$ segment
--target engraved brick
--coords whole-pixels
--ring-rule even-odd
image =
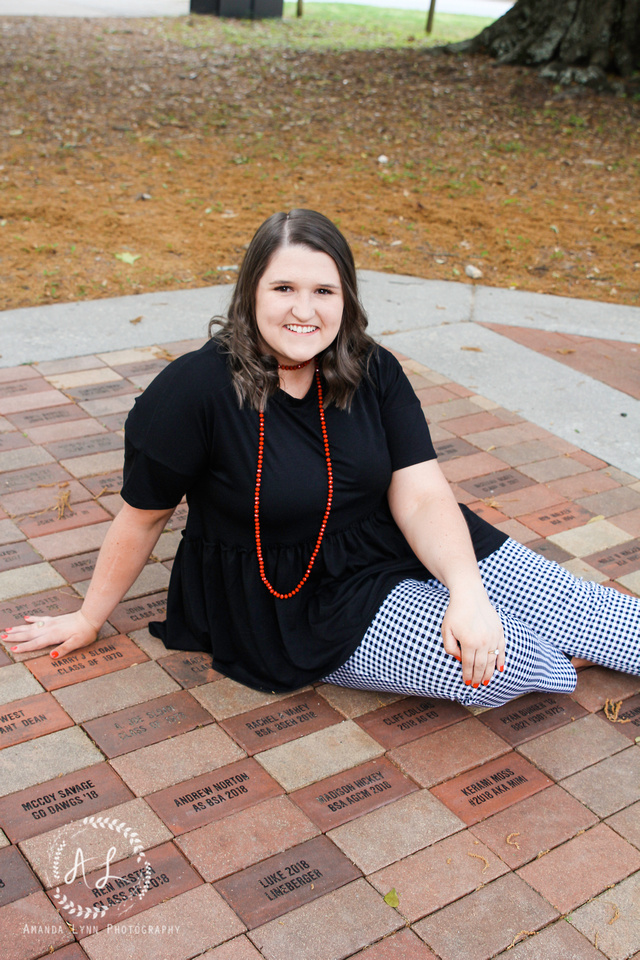
[[[133,956],[138,960],[181,960],[201,955],[205,950],[243,932],[244,926],[218,893],[210,886],[203,884],[196,888],[146,910],[130,921],[124,920],[83,940],[83,946],[91,960],[129,960]],[[158,927],[163,931],[161,935],[136,936],[135,931],[142,928],[155,931]]]
[[[73,721],[49,693],[42,693],[5,704],[0,711],[0,750],[29,740],[34,740],[42,736],[73,725]]]
[[[74,401],[78,403],[82,403],[130,394],[140,392],[132,384],[123,379],[119,379],[113,382],[83,386],[71,387],[64,392]]]
[[[316,688],[317,693],[322,696],[336,709],[346,717],[353,719],[378,708],[405,699],[401,694],[386,692],[359,690],[352,688],[341,687],[333,684],[319,684]]]
[[[28,668],[47,690],[58,690],[65,687],[128,668],[135,664],[140,664],[149,658],[126,636],[117,636],[106,640],[98,640],[88,646],[58,659],[54,660],[48,655],[29,661]]]
[[[106,856],[112,847],[110,858],[116,863],[140,851],[135,849],[149,850],[164,842],[171,840],[170,834],[165,826],[141,799],[135,799],[102,811],[99,816],[86,818],[76,815],[76,819],[59,828],[21,842],[21,849],[46,888],[61,886],[68,871],[73,870],[80,848],[89,872],[95,864],[105,864]],[[119,872],[116,868],[108,872],[115,874]]]
[[[132,799],[133,795],[107,763],[99,763],[14,793],[0,799],[0,823],[10,839],[15,843],[58,828],[80,817],[90,816],[110,807]]]
[[[367,763],[294,792],[289,796],[323,832],[348,822],[373,810],[390,803],[417,790],[417,786],[385,757]]]
[[[119,469],[123,463],[124,457],[122,450],[113,450],[102,453],[92,454],[61,460],[61,464],[69,473],[78,478],[96,474],[101,474],[108,471]]]
[[[524,489],[534,485],[534,481],[515,470],[500,470],[477,479],[462,481],[459,485],[466,491],[479,499],[496,498],[500,496]]]
[[[99,551],[95,550],[81,555],[64,558],[51,562],[51,566],[70,583],[75,583],[86,579],[90,579],[93,573]]]
[[[69,459],[104,452],[123,449],[124,443],[122,436],[116,433],[106,432],[96,436],[63,440],[48,444],[46,449],[58,460]]]
[[[129,600],[118,605],[110,616],[109,621],[119,632],[125,634],[146,626],[150,621],[164,619],[166,612],[167,593],[165,591],[153,595]]]
[[[640,736],[640,694],[623,701],[617,713],[615,721],[609,720],[609,722],[615,722],[615,729],[624,734],[635,743]],[[609,709],[609,717],[616,715]]]
[[[602,759],[628,747],[628,739],[616,730],[617,725],[609,724],[598,716],[590,715],[541,736],[520,746],[520,752],[538,767],[556,780],[563,778],[579,771]]]
[[[37,410],[45,408],[49,408],[69,403],[69,399],[63,394],[51,389],[46,389],[38,392],[34,392],[20,396],[18,395],[0,399],[0,414],[6,416],[19,412],[30,410]]]
[[[12,793],[24,790],[37,784],[99,762],[103,756],[79,727],[71,727],[45,736],[35,741],[29,741],[6,749],[2,754],[3,776],[0,782],[0,796],[4,797]]]
[[[20,396],[28,396],[42,392],[53,392],[51,385],[43,378],[35,377],[37,378],[22,378],[0,383],[0,399],[10,398]]]
[[[115,494],[120,492],[123,481],[123,472],[122,469],[84,478],[83,477],[82,483],[89,491],[94,496],[99,497],[103,495],[112,493]]]
[[[212,668],[212,656],[203,652],[191,652],[179,651],[168,656],[161,656],[160,664],[183,688],[188,689],[218,680],[223,676]]]
[[[7,513],[11,516],[16,517],[26,514],[31,514],[55,508],[62,498],[66,500],[68,494],[68,501],[71,505],[89,499],[86,488],[77,481],[71,481],[67,479],[51,486],[45,486],[7,494],[0,495],[0,501]]]
[[[145,747],[113,760],[112,765],[135,794],[139,796],[158,791],[235,761],[242,757],[242,750],[216,725],[211,725],[186,733],[167,741]]]
[[[42,558],[31,546],[23,542],[16,543],[0,546],[0,572],[5,570],[14,569],[27,566],[38,563],[42,563]]]
[[[74,388],[109,382],[121,381],[122,377],[106,366],[97,364],[93,367],[70,371],[61,371],[56,374],[48,374],[47,381],[52,384],[55,388],[66,391]]]
[[[168,842],[149,850],[145,855],[135,855],[119,861],[113,868],[113,876],[98,889],[95,884],[104,882],[105,872],[104,866],[86,874],[86,879],[81,876],[72,883],[61,883],[60,892],[86,911],[100,910],[98,916],[91,916],[91,922],[79,930],[78,935],[80,939],[91,933],[134,916],[166,900],[177,896],[202,884],[202,880],[172,843]],[[59,901],[55,890],[51,890],[48,895],[56,905]]]
[[[0,908],[10,903],[28,896],[41,890],[41,885],[15,846],[10,846],[0,850]]]
[[[604,573],[611,579],[616,579],[624,575],[640,570],[640,537],[626,542],[603,551],[599,551],[583,558],[587,563]]]
[[[84,503],[78,503],[71,506],[64,506],[60,509],[56,509],[40,512],[35,516],[28,516],[17,522],[18,526],[28,538],[37,538],[43,535],[56,533],[111,520],[110,515],[94,501]]]
[[[84,728],[94,741],[109,758],[120,755],[212,722],[211,716],[185,690],[140,703],[134,706],[83,724]]]
[[[532,529],[541,537],[567,530],[583,525],[594,515],[584,508],[576,504],[564,502],[548,508],[519,516],[519,521]]]
[[[61,420],[61,422],[32,427],[25,431],[32,442],[39,444],[46,444],[104,433],[107,431],[104,426],[86,415],[84,419]]]
[[[248,758],[147,796],[146,800],[176,836],[225,817],[282,793],[282,788],[253,759]]]
[[[474,824],[542,790],[551,785],[551,780],[516,753],[512,753],[477,768],[438,786],[432,788],[431,792],[468,825]]]
[[[457,722],[468,717],[468,712],[457,703],[426,698],[410,697],[360,717],[356,721],[362,728],[385,747],[389,749],[411,741]]]
[[[27,431],[31,428],[83,419],[89,419],[88,414],[77,405],[67,402],[64,406],[19,412],[9,415],[8,419],[17,429]]]
[[[71,476],[58,464],[53,463],[10,472],[4,474],[0,481],[0,489],[3,494],[18,492],[43,485],[47,485],[72,480]]]
[[[464,440],[456,438],[451,440],[444,440],[438,441],[434,444],[439,461],[443,463],[455,458],[476,454],[478,449]]]
[[[307,693],[295,695],[268,707],[261,707],[240,716],[221,721],[221,725],[246,751],[250,755],[287,743],[295,738],[316,732],[341,721],[342,717],[319,696]]]
[[[269,921],[346,884],[360,876],[360,871],[325,837],[318,837],[266,860],[215,884],[216,889],[222,894],[249,929]]]
[[[567,695],[546,692],[529,694],[498,708],[482,713],[480,720],[514,747],[558,727],[562,726],[587,714],[587,710]]]
[[[43,955],[48,955],[53,949],[74,942],[73,935],[64,921],[43,892],[38,892],[0,908],[0,942],[11,945],[11,960],[32,960]]]

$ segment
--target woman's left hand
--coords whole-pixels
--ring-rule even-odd
[[[470,587],[461,594],[452,595],[442,623],[443,644],[446,652],[462,662],[464,684],[476,687],[488,684],[496,668],[503,672],[505,659],[505,642],[503,628],[497,612],[491,604],[482,585]]]

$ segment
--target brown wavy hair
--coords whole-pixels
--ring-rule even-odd
[[[366,360],[375,342],[366,334],[367,318],[358,296],[355,265],[352,252],[344,236],[328,218],[314,210],[294,209],[287,213],[282,212],[271,215],[257,230],[245,254],[226,318],[214,317],[209,326],[209,336],[215,323],[223,327],[215,336],[228,353],[234,386],[240,405],[247,404],[257,410],[264,409],[268,399],[279,387],[278,366],[274,357],[263,352],[256,322],[255,309],[257,286],[275,252],[284,246],[299,245],[329,255],[336,265],[340,278],[344,302],[342,321],[337,337],[319,356],[320,371],[325,384],[324,405],[334,404],[341,409],[348,409],[353,395],[366,371]]]

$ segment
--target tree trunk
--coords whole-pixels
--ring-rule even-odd
[[[597,83],[604,80],[607,72],[629,77],[640,65],[640,0],[518,0],[506,14],[469,41],[451,45],[446,49],[458,52],[485,52],[497,58],[498,62],[546,66],[542,72],[566,82],[573,80]]]

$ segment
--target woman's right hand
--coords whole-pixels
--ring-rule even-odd
[[[45,616],[25,616],[26,624],[9,627],[4,630],[1,637],[12,652],[23,653],[30,652],[53,646],[50,656],[55,659],[66,655],[93,642],[98,636],[99,628],[93,625],[80,610],[76,612],[55,617]]]

